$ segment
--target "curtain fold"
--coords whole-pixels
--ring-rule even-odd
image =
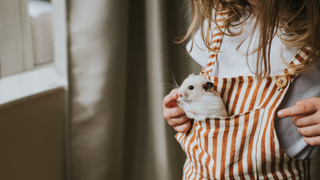
[[[131,179],[147,180],[154,179],[165,180],[181,179],[183,165],[185,156],[180,146],[173,137],[175,133],[162,116],[162,99],[172,88],[167,83],[173,84],[170,78],[170,70],[174,73],[179,83],[191,72],[199,73],[200,69],[187,55],[182,44],[178,45],[173,42],[174,36],[181,36],[188,25],[188,19],[185,14],[188,9],[183,0],[142,0],[138,1],[118,0],[68,0],[67,5],[69,36],[69,89],[71,128],[71,179],[80,180],[96,180],[109,179],[114,180]]]
[[[126,88],[126,56],[127,34],[127,1],[119,0],[111,2],[112,1],[94,0],[90,1],[80,0],[68,1],[69,18],[70,62],[69,72],[70,86],[71,120],[71,138],[72,160],[71,164],[72,170],[72,179],[122,179],[123,156],[124,150],[124,132],[126,97],[124,96]]]

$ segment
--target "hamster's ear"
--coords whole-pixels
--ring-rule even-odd
[[[209,82],[205,82],[203,85],[204,90],[205,88],[205,91],[208,91],[214,87],[214,84],[212,82],[208,81]]]

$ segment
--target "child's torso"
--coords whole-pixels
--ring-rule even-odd
[[[233,78],[220,78],[214,77],[213,70],[217,62],[217,57],[221,58],[220,54],[211,53],[206,70],[202,74],[215,83],[217,92],[219,93],[226,105],[230,117],[224,118],[212,118],[205,121],[195,122],[190,134],[177,134],[177,138],[187,155],[187,160],[184,169],[184,179],[267,179],[278,179],[295,178],[299,179],[308,178],[309,161],[297,160],[293,159],[286,155],[280,146],[274,128],[274,118],[276,110],[289,88],[291,81],[293,78],[292,74],[285,71],[281,77],[271,77],[258,82],[256,78],[249,76],[240,76]],[[218,31],[215,31],[213,42],[220,42],[222,37]],[[213,43],[213,48],[220,49],[220,43],[216,44]],[[305,48],[298,54],[304,56]],[[237,67],[237,65],[231,65]]]

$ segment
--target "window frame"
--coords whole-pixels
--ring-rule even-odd
[[[67,90],[67,39],[66,0],[51,0],[54,9],[53,16],[54,59],[53,63],[51,63],[37,67],[34,67],[33,57],[31,24],[28,13],[28,0],[16,0],[4,1],[0,0],[0,33],[3,33],[0,40],[1,43],[9,42],[10,29],[4,27],[4,25],[11,23],[4,18],[12,12],[16,14],[14,18],[16,20],[15,24],[10,26],[11,27],[19,28],[19,30],[10,33],[19,33],[10,42],[10,46],[6,47],[8,49],[0,48],[0,97],[0,107],[13,102],[25,99],[25,98],[37,95],[61,87]],[[49,84],[42,79],[50,80]],[[14,46],[19,45],[18,48]]]
[[[1,0],[0,3],[0,31],[1,35],[0,44],[0,77],[5,77],[26,71],[30,70],[34,67],[33,64],[33,50],[32,46],[31,25],[30,20],[28,17],[28,0],[15,0],[5,1]]]

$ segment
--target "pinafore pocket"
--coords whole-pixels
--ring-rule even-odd
[[[198,176],[207,179],[224,179],[225,177],[236,178],[240,176],[249,178],[256,177],[256,150],[259,137],[259,132],[261,129],[261,121],[265,109],[260,108],[229,117],[223,118],[217,118],[207,119],[204,121],[195,121],[191,131],[187,134],[177,133],[176,137],[188,157],[184,169],[184,179],[188,179],[192,176]]]

